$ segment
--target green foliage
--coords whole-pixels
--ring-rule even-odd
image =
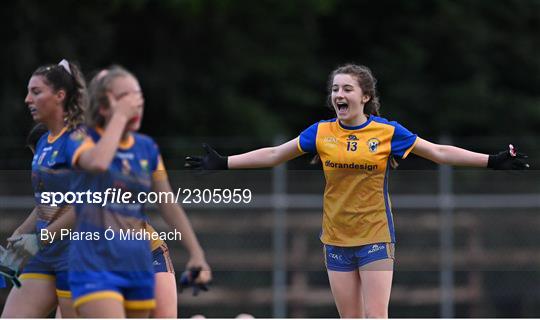
[[[476,1],[389,1],[308,0],[296,1],[175,0],[53,1],[24,0],[20,1],[3,1],[1,13],[4,41],[0,63],[5,74],[0,81],[2,109],[5,115],[0,122],[5,136],[23,136],[32,123],[23,103],[26,84],[31,73],[39,65],[58,61],[64,57],[79,62],[87,73],[112,63],[119,63],[134,71],[141,79],[147,102],[144,130],[152,135],[213,136],[249,135],[261,138],[279,133],[292,137],[316,120],[334,117],[325,106],[327,76],[333,68],[346,62],[357,62],[371,67],[379,81],[383,116],[399,121],[422,136],[435,137],[444,132],[455,135],[489,135],[507,132],[523,135],[535,135],[540,124],[539,100],[540,68],[538,32],[540,27],[540,2],[534,0]]]

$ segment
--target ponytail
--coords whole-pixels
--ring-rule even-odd
[[[63,104],[63,109],[66,115],[65,119],[65,123],[69,130],[73,129],[80,125],[84,122],[84,114],[88,103],[86,83],[79,67],[73,63],[63,59],[58,65],[49,65],[40,67],[34,71],[33,76],[43,76],[46,83],[52,87],[55,91],[62,90],[66,92],[65,98]]]

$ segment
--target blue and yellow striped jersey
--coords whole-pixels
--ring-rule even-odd
[[[147,227],[147,218],[145,214],[145,204],[138,202],[137,194],[151,191],[153,180],[166,178],[166,174],[157,144],[150,137],[136,133],[132,133],[127,140],[121,142],[111,164],[106,172],[98,174],[85,173],[85,178],[81,186],[83,192],[87,190],[104,193],[107,189],[112,188],[126,192],[131,192],[132,196],[128,204],[108,201],[105,205],[87,203],[77,206],[77,221],[76,232],[85,234],[98,232],[101,236],[99,240],[81,241],[71,241],[70,266],[75,271],[136,271],[153,271],[149,240],[123,240],[119,239],[120,230],[124,231],[144,232]],[[88,128],[88,135],[74,152],[73,163],[76,164],[82,152],[94,146],[99,140],[104,131],[99,128]],[[104,237],[105,231],[110,228],[115,233],[115,239],[109,241]]]
[[[375,116],[370,116],[364,124],[354,127],[345,126],[336,119],[321,121],[312,125],[300,134],[298,149],[306,153],[318,153],[321,159],[326,181],[324,196],[323,217],[321,241],[326,244],[348,247],[383,242],[396,242],[390,201],[388,191],[389,157],[393,156],[397,158],[405,158],[413,148],[418,137],[396,122]]]
[[[52,136],[49,131],[43,135],[37,142],[34,156],[32,162],[32,183],[37,211],[36,233],[48,226],[68,210],[73,210],[72,206],[61,204],[58,206],[52,206],[48,204],[42,204],[42,192],[58,192],[65,193],[73,189],[77,185],[76,177],[73,173],[71,165],[72,161],[71,157],[73,144],[70,142],[75,136],[82,136],[82,129],[78,128],[70,131],[65,126],[58,135]],[[66,249],[68,241],[56,241],[52,245],[48,246],[43,250],[50,256],[59,256],[67,254]]]

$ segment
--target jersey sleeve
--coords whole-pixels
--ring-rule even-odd
[[[77,129],[71,133],[67,140],[66,147],[66,156],[69,161],[72,167],[75,167],[80,156],[83,152],[93,147],[95,144],[91,137],[82,129]]]
[[[154,142],[151,149],[152,155],[151,159],[152,159],[151,167],[152,173],[152,177],[154,181],[162,181],[167,179],[167,174],[163,161],[162,157],[160,153],[158,145]]]
[[[417,135],[412,133],[407,129],[398,123],[394,121],[390,123],[395,127],[394,133],[392,137],[391,144],[391,154],[402,159],[405,159],[414,147],[417,141]]]
[[[300,133],[298,141],[298,148],[301,152],[306,153],[317,153],[316,144],[316,139],[318,127],[319,123],[315,123]]]

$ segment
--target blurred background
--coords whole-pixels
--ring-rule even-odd
[[[20,1],[9,0],[0,2],[1,35],[0,122],[0,237],[6,238],[32,209],[29,167],[32,153],[23,146],[26,134],[33,124],[24,102],[29,75],[39,66],[67,59],[78,63],[86,75],[116,62],[136,73],[147,99],[142,132],[153,136],[160,146],[174,188],[215,187],[251,188],[254,201],[243,205],[185,205],[216,275],[211,291],[193,299],[187,291],[179,297],[180,317],[196,314],[227,318],[245,311],[259,317],[337,317],[324,268],[321,244],[317,238],[320,229],[323,180],[320,166],[310,165],[307,155],[277,169],[220,174],[202,178],[182,170],[185,155],[201,153],[201,142],[208,142],[223,154],[231,154],[292,139],[315,121],[335,117],[326,105],[328,73],[348,61],[369,66],[378,80],[382,116],[397,121],[426,139],[490,153],[505,149],[510,142],[530,156],[531,172],[520,174],[440,167],[413,156],[400,163],[399,169],[391,173],[390,184],[397,236],[396,269],[389,313],[393,317],[537,317],[540,313],[540,236],[540,175],[538,171],[540,117],[540,0],[465,1],[431,0],[390,1],[302,0],[294,1],[200,0]],[[183,270],[187,255],[180,245],[171,243],[176,270]],[[165,224],[151,211],[151,219],[158,229],[166,230]],[[9,290],[0,289],[0,307]]]

